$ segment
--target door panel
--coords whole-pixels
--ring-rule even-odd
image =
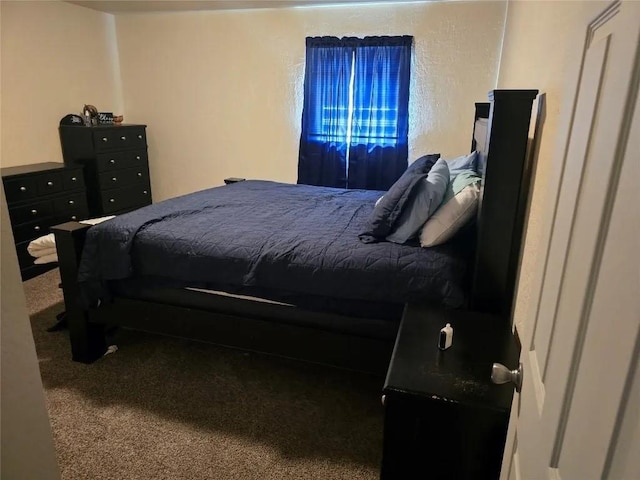
[[[637,356],[636,343],[640,326],[640,274],[636,253],[639,244],[637,195],[639,175],[637,149],[640,144],[637,97],[640,74],[639,44],[640,34],[640,2],[615,1],[585,28],[585,44],[578,84],[571,107],[564,112],[568,135],[559,144],[559,192],[553,193],[548,231],[549,244],[537,284],[541,289],[531,297],[539,299],[526,322],[534,327],[529,337],[523,335],[522,361],[525,383],[514,409],[517,413],[516,433],[509,432],[515,446],[513,458],[503,463],[502,479],[577,479],[606,478],[621,423],[620,411],[630,382],[628,373]]]

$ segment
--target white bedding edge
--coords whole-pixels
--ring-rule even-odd
[[[272,304],[285,306],[289,306],[293,307],[295,305],[287,303],[245,295],[236,294],[220,291],[212,290],[190,287],[186,287],[185,289],[204,293],[211,294],[221,295],[229,297],[249,300]]]

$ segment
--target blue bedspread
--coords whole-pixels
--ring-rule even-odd
[[[267,291],[314,295],[343,299],[399,303],[422,300],[459,308],[465,301],[465,279],[468,255],[452,244],[427,249],[385,242],[364,244],[358,238],[377,200],[383,192],[339,189],[261,181],[246,181],[202,191],[160,202],[120,216],[93,227],[88,231],[79,271],[80,285],[85,302],[92,303],[108,294],[105,281],[137,277],[165,278],[180,286],[253,287]]]

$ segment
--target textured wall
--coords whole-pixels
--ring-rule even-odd
[[[579,62],[581,58],[587,20],[593,18],[606,6],[607,2],[587,1],[522,2],[510,1],[508,5],[503,49],[497,88],[536,88],[546,94],[546,115],[540,146],[537,168],[520,275],[515,312],[515,321],[523,338],[529,338],[528,333],[533,326],[527,317],[531,308],[532,285],[537,266],[542,260],[549,239],[541,238],[542,224],[549,218],[547,214],[547,198],[557,193],[558,185],[551,182],[554,169],[559,167],[563,148],[562,142],[558,143],[558,133],[561,109],[575,94]]]
[[[60,118],[68,113],[79,113],[85,103],[92,103],[104,111],[121,111],[122,107],[114,19],[111,15],[58,1],[35,1],[23,2],[3,0],[0,4],[2,13],[0,50],[1,66],[1,165],[7,166],[56,161],[63,161],[57,129]]]
[[[469,150],[474,102],[486,99],[487,92],[495,86],[503,30],[505,2],[459,2],[349,7],[297,8],[246,11],[116,15],[117,35],[127,117],[125,121],[147,123],[154,199],[162,199],[219,184],[228,175],[296,182],[303,88],[305,37],[320,35],[352,36],[409,34],[415,36],[415,52],[411,87],[410,160],[429,151],[456,156]]]

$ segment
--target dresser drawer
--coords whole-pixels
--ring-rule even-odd
[[[17,179],[5,180],[4,184],[6,199],[8,204],[31,199],[38,196],[37,187],[37,183],[35,177],[31,176]]]
[[[64,190],[69,191],[85,188],[85,183],[82,169],[78,169],[76,170],[67,170],[62,173],[63,182]]]
[[[36,221],[23,224],[14,227],[14,240],[16,243],[29,241],[49,233],[49,229],[50,227],[59,223],[55,217],[49,217]]]
[[[140,126],[130,127],[113,127],[113,128],[97,130],[93,132],[93,140],[96,152],[100,152],[110,150],[115,150],[137,148],[142,148],[146,147],[146,137],[145,128]]]
[[[37,191],[39,196],[44,196],[60,192],[64,190],[62,172],[57,171],[55,172],[49,172],[45,174],[39,175],[35,177],[37,187]]]
[[[74,194],[69,194],[54,200],[54,211],[56,216],[58,216],[69,213],[78,215],[82,214],[86,215],[87,209],[87,201],[84,192]]]
[[[54,211],[52,200],[47,200],[45,201],[39,201],[18,207],[10,208],[9,212],[12,224],[16,225],[32,221],[39,220],[46,217],[52,216]]]
[[[96,164],[98,172],[104,172],[118,169],[145,166],[147,165],[147,154],[146,150],[131,150],[133,151],[115,152],[107,154],[98,154],[96,160]]]
[[[142,165],[138,168],[130,168],[101,173],[99,176],[99,182],[100,186],[103,190],[140,183],[149,184],[149,179],[148,170],[146,165]]]
[[[148,183],[134,185],[108,190],[102,192],[102,208],[105,215],[131,208],[135,206],[146,205],[151,203],[150,187]]]

